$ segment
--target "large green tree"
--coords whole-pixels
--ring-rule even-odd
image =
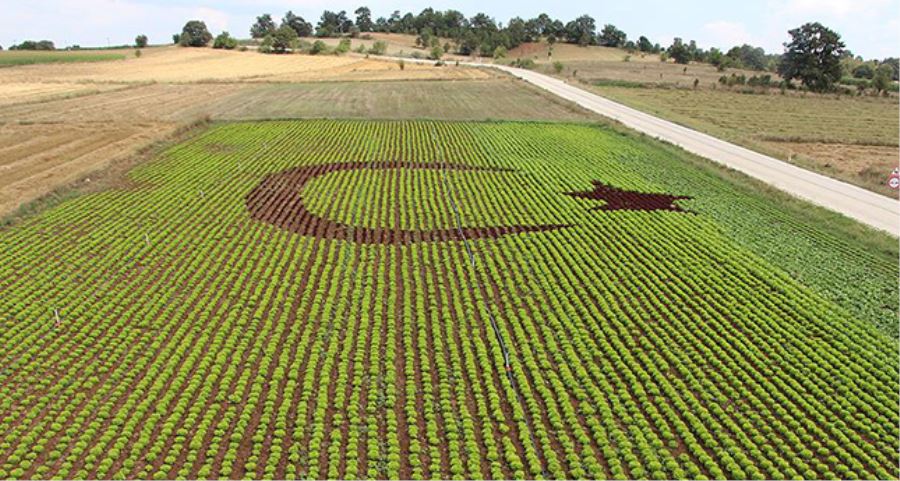
[[[274,33],[277,27],[270,14],[266,13],[256,18],[256,22],[252,25],[250,31],[251,37],[256,39],[263,38],[272,33]]]
[[[361,32],[371,32],[374,28],[374,24],[372,20],[371,11],[368,7],[362,6],[353,11],[356,16],[356,25]]]
[[[581,46],[591,45],[595,42],[596,30],[595,20],[588,15],[583,15],[565,25],[566,40],[571,43],[576,43]]]
[[[778,73],[786,80],[800,80],[804,86],[814,91],[828,91],[841,79],[841,56],[845,47],[839,34],[817,22],[805,24],[798,28],[790,30],[791,41],[785,44],[785,52],[778,67]]]
[[[624,46],[627,40],[627,36],[625,32],[610,24],[606,24],[603,28],[598,39],[600,45],[610,47],[620,47]]]
[[[186,23],[182,30],[180,37],[180,43],[182,46],[197,47],[205,47],[213,38],[204,21],[192,20]]]
[[[312,25],[303,18],[294,14],[290,9],[283,17],[281,25],[282,27],[286,26],[294,30],[299,37],[307,37],[312,35],[313,31]]]
[[[679,64],[688,64],[692,59],[691,51],[681,38],[675,37],[673,43],[666,51],[669,57]]]
[[[316,29],[316,36],[323,37],[327,37],[340,36],[349,31],[353,24],[352,20],[347,17],[346,11],[335,12],[326,10],[322,15]]]

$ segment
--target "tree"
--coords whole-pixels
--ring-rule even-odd
[[[236,39],[230,36],[229,32],[223,30],[219,35],[215,37],[213,44],[213,48],[218,49],[224,49],[231,50],[236,48],[238,44]]]
[[[894,71],[891,65],[883,62],[875,71],[872,81],[872,87],[878,92],[886,92],[891,85]]]
[[[26,40],[21,43],[17,45],[13,45],[9,47],[9,50],[31,50],[46,51],[55,50],[55,46],[53,42],[48,40],[35,41],[31,40]]]
[[[593,44],[595,40],[596,32],[595,20],[588,15],[583,15],[565,25],[565,30],[566,38],[569,43],[575,43],[581,46],[585,46]]]
[[[193,20],[187,22],[183,28],[180,38],[180,43],[182,46],[197,47],[205,47],[213,38],[207,28],[205,22],[197,20]]]
[[[862,63],[852,70],[852,77],[860,79],[873,79],[875,74],[875,70],[871,65],[867,63]]]
[[[256,18],[256,22],[251,26],[250,33],[252,38],[257,39],[266,37],[266,36],[275,32],[277,28],[275,23],[270,14],[266,13]]]
[[[298,38],[297,34],[294,29],[287,25],[283,25],[274,32],[266,36],[263,42],[264,47],[275,53],[285,53],[288,49],[293,47]]]
[[[730,59],[732,64],[745,68],[756,70],[765,70],[768,65],[768,60],[765,51],[761,48],[752,46],[748,44],[742,44],[744,45],[733,47],[725,54]]]
[[[312,35],[313,31],[312,25],[303,18],[294,14],[289,10],[284,16],[282,20],[281,26],[287,26],[293,29],[299,37],[307,37]]]
[[[788,32],[791,37],[791,41],[784,44],[785,50],[778,68],[778,73],[787,81],[798,79],[809,89],[815,91],[826,91],[831,89],[835,83],[839,81],[841,76],[841,68],[840,59],[845,47],[838,34],[819,23],[815,22],[806,24]]]
[[[372,21],[371,15],[371,11],[368,7],[362,6],[353,11],[356,16],[356,25],[361,32],[370,32],[374,29],[374,25]]]
[[[612,24],[606,24],[603,28],[598,39],[600,45],[610,47],[621,47],[626,43],[627,37],[624,31],[620,30]]]
[[[177,33],[175,34],[173,34],[172,37],[173,44],[177,44],[176,45],[180,44],[181,33]]]
[[[891,80],[898,81],[898,74],[900,74],[900,60],[896,57],[892,57],[890,58],[886,58],[879,64],[883,65],[887,65],[891,68],[892,72]]]
[[[691,59],[691,55],[689,49],[683,42],[681,38],[676,37],[673,41],[673,43],[666,51],[669,57],[679,64],[688,64]]]
[[[348,31],[353,26],[353,22],[348,18],[345,11],[341,11],[336,13],[331,11],[325,10],[322,15],[316,29],[316,36],[323,37],[328,37],[339,36]]]
[[[140,34],[142,35],[138,35],[135,39],[135,46],[138,48],[145,48],[148,44],[148,38],[146,35]]]
[[[642,35],[640,36],[637,44],[638,48],[641,52],[649,52],[653,51],[653,45],[648,38]]]

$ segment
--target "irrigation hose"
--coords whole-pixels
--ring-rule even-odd
[[[466,238],[462,224],[460,211],[453,194],[460,195],[459,191],[456,186],[450,183],[447,173],[445,160],[438,145],[435,129],[433,124],[431,128],[432,142],[435,148],[435,153],[440,159],[440,170],[443,184],[456,221],[456,226],[465,248],[473,271],[477,274],[475,255],[468,239]],[[522,409],[523,413],[527,413],[525,399],[516,382],[513,374],[510,353],[504,337],[489,306],[485,304],[484,309],[487,313],[492,330],[499,345],[504,359],[504,370],[513,390],[516,394],[516,399]],[[547,478],[548,474],[544,466],[545,458],[536,438],[532,424],[528,415],[526,414],[524,418],[532,445],[541,464],[542,477]],[[484,285],[476,274],[476,282],[480,292],[486,292]],[[485,303],[489,302],[485,297]]]

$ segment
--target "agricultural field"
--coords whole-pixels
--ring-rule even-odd
[[[174,134],[210,119],[331,117],[408,118],[425,111],[430,117],[462,120],[507,119],[570,120],[597,119],[585,111],[487,70],[449,66],[442,67],[369,59],[358,56],[263,55],[258,53],[172,47],[151,47],[136,58],[130,50],[127,59],[107,62],[11,66],[0,71],[0,167],[0,220],[33,203],[114,164],[133,160],[138,154],[173,139]]]
[[[450,79],[488,78],[492,75],[487,71],[449,65],[441,69],[426,65],[405,64],[402,70],[397,62],[365,58],[361,56],[307,55],[264,55],[254,51],[227,51],[208,48],[155,47],[142,50],[141,57],[130,56],[124,61],[117,62],[34,65],[0,70],[0,85],[10,83],[84,82],[99,83],[149,83],[270,82],[357,80]]]
[[[463,81],[438,81],[367,82],[364,86],[354,82],[319,82],[267,85],[245,88],[218,101],[209,110],[213,119],[230,120],[256,120],[293,118],[428,119],[461,120],[513,120],[520,119],[574,121],[600,121],[601,117],[574,104],[549,94],[526,83],[508,78],[496,78],[485,80]]]
[[[633,107],[750,148],[885,195],[897,196],[886,184],[887,175],[896,167],[900,153],[900,125],[897,113],[897,98],[820,95],[781,95],[776,92],[757,94],[745,94],[722,89],[713,90],[703,89],[697,91],[682,89],[632,88],[601,86],[592,89],[599,94]]]
[[[0,68],[14,66],[42,64],[83,63],[103,62],[119,60],[124,60],[126,57],[126,52],[118,51],[94,51],[86,50],[84,51],[0,51]]]
[[[839,226],[822,231],[819,211],[734,185],[729,173],[695,168],[671,148],[603,126],[571,123],[299,120],[217,124],[130,173],[126,186],[69,200],[0,231],[0,354],[0,478],[458,478],[716,478],[897,479],[898,473],[897,243],[883,251],[870,248],[878,234],[838,236]],[[768,235],[765,249],[753,235]],[[784,254],[798,264],[776,262]]]
[[[708,64],[694,63],[687,65],[676,64],[671,61],[661,63],[659,55],[639,52],[628,52],[624,49],[598,46],[589,46],[583,47],[572,44],[555,44],[552,48],[545,42],[524,44],[508,52],[506,61],[531,59],[535,64],[535,69],[539,72],[590,85],[639,84],[649,86],[680,88],[693,88],[694,80],[698,80],[698,87],[705,88],[715,87],[723,72]],[[725,74],[743,74],[747,77],[760,73],[747,70],[730,69]],[[556,72],[554,62],[560,62],[563,67],[562,71]]]

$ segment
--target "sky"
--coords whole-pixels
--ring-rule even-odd
[[[249,37],[249,28],[257,14],[270,13],[278,20],[288,9],[315,24],[324,9],[353,11],[360,5],[369,6],[375,18],[388,15],[394,10],[418,12],[427,7],[443,10],[453,8],[470,17],[481,11],[504,23],[511,17],[531,18],[544,12],[565,22],[586,13],[597,19],[598,28],[609,22],[624,30],[633,40],[642,34],[665,47],[676,37],[696,41],[700,47],[726,49],[744,42],[763,47],[767,52],[781,53],[788,30],[809,21],[818,21],[840,33],[847,47],[855,54],[868,58],[900,57],[900,0],[644,0],[634,3],[627,1],[569,0],[561,2],[533,2],[517,0],[352,0],[202,0],[188,1],[166,0],[3,0],[0,21],[0,45],[5,47],[25,39],[50,39],[60,46],[70,45],[95,46],[130,44],[137,34],[147,34],[151,43],[165,43],[190,19],[204,20],[214,34],[226,29],[237,37]]]

